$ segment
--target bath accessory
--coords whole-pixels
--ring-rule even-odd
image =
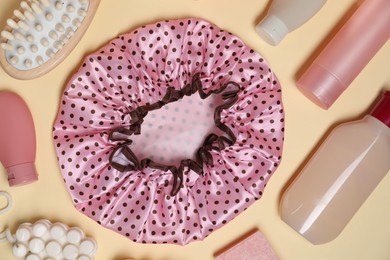
[[[318,12],[326,2],[326,0],[273,0],[270,8],[266,17],[256,26],[256,30],[263,40],[272,45],[278,45],[288,33],[296,29],[302,25]]]
[[[334,129],[288,188],[283,195],[281,203],[281,216],[284,221],[313,244],[320,244],[328,242],[338,236],[363,203],[390,169],[390,91],[386,91],[371,113],[360,120],[342,124]]]
[[[0,191],[0,197],[4,197],[6,201],[6,205],[2,208],[0,208],[0,215],[1,215],[7,212],[11,209],[12,205],[12,198],[10,194],[4,191]],[[8,232],[1,232],[0,235],[0,243],[7,241],[6,234]]]
[[[94,239],[85,236],[85,233],[80,229],[76,227],[70,227],[62,223],[52,223],[45,218],[34,223],[24,223],[19,226],[14,235],[12,235],[9,229],[7,229],[1,233],[5,239],[1,242],[8,242],[13,244],[12,249],[13,254],[15,257],[27,260],[39,260],[50,259],[57,260],[68,259],[89,260],[93,260],[97,249],[97,245]]]
[[[61,62],[75,47],[87,29],[93,18],[99,4],[100,0],[70,0],[66,1],[54,0],[32,0],[30,1],[21,1],[20,8],[15,10],[13,16],[7,20],[7,24],[5,28],[1,33],[0,50],[0,64],[9,75],[18,79],[30,79],[38,77],[50,71]]]
[[[79,70],[70,80],[65,88],[54,129],[53,136],[61,170],[76,208],[102,225],[140,243],[167,243],[186,244],[192,241],[204,239],[208,234],[224,225],[261,197],[267,182],[279,165],[282,153],[284,130],[284,113],[281,98],[281,87],[276,77],[263,57],[245,44],[237,37],[213,24],[203,20],[190,18],[157,22],[120,36],[96,52],[87,56]]]
[[[279,259],[275,252],[269,243],[266,237],[258,230],[257,230],[245,236],[238,241],[229,246],[215,256],[215,260],[262,260],[277,260]]]
[[[0,209],[0,215],[5,213],[11,209],[12,205],[12,199],[9,193],[8,193],[4,191],[0,191],[0,197],[4,197],[6,199],[6,203],[5,207]]]
[[[300,78],[297,83],[298,88],[312,101],[319,106],[325,109],[329,108],[352,82],[390,37],[390,1],[386,0],[365,0],[322,51]]]
[[[9,184],[11,186],[15,186],[27,184],[37,180],[38,178],[35,167],[36,145],[35,127],[31,113],[27,105],[21,97],[11,92],[5,91],[0,91],[0,118],[1,122],[0,133],[0,161],[7,171]]]

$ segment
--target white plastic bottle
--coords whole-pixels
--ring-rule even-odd
[[[268,43],[272,45],[277,45],[288,34],[302,25],[318,12],[327,0],[273,0],[272,4],[267,15],[256,27],[256,32]]]
[[[370,115],[366,115],[363,119],[342,124],[335,128],[322,144],[297,177],[283,195],[281,202],[281,218],[290,226],[313,244],[322,244],[330,241],[338,236],[369,195],[390,169],[390,91],[386,91]]]

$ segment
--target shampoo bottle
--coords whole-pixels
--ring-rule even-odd
[[[36,145],[36,141],[35,130],[32,116],[25,102],[17,95],[13,93],[4,91],[0,93],[0,118],[1,122],[0,133],[0,160],[7,172],[9,184],[11,186],[15,186],[27,184],[38,179],[35,167]]]
[[[316,104],[325,109],[328,109],[357,76],[371,59],[386,42],[390,36],[390,0],[365,0],[348,20],[300,78],[297,83],[298,88],[311,100]]]
[[[268,43],[272,45],[278,45],[283,38],[290,32],[296,29],[302,25],[318,12],[327,0],[273,0],[272,4],[267,15],[256,27],[256,32]]]
[[[322,244],[330,241],[339,235],[349,221],[382,179],[390,169],[390,91],[387,91],[370,114],[360,120],[341,124],[333,130],[282,196],[281,205],[281,219],[313,244]]]

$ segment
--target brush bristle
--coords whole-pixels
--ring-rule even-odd
[[[89,4],[89,0],[70,0],[63,4],[63,1],[37,0],[21,1],[20,8],[13,12],[14,16],[7,20],[8,29],[2,31],[0,48],[4,50],[6,61],[18,70],[28,70],[39,67],[54,57],[67,43],[81,25],[87,14]]]

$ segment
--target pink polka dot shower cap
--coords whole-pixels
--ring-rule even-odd
[[[235,36],[206,21],[195,19],[164,21],[142,27],[130,33],[122,35],[86,58],[82,66],[66,85],[59,113],[54,125],[54,139],[60,167],[67,187],[77,209],[100,224],[137,242],[148,243],[169,243],[186,244],[194,240],[201,240],[242,212],[262,195],[267,182],[280,163],[284,132],[284,119],[280,85],[264,59]]]

